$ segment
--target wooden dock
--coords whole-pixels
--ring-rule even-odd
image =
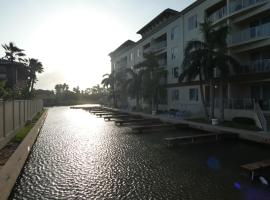
[[[149,123],[160,122],[160,120],[159,119],[143,118],[138,118],[136,119],[130,119],[116,120],[115,123],[117,125],[123,126],[121,125],[125,124],[129,124],[134,123],[132,124],[143,123]],[[131,117],[135,117],[137,116],[133,116]]]
[[[174,124],[162,123],[158,123],[160,124],[154,124],[142,125],[134,126],[130,126],[130,128],[134,131],[141,133],[146,130],[155,130],[159,129],[158,130],[166,128],[175,128]]]
[[[105,121],[111,121],[111,119],[119,119],[133,117],[130,115],[113,115],[111,116],[107,116],[103,117]]]
[[[237,134],[225,133],[211,133],[209,134],[201,134],[185,136],[175,137],[170,138],[166,138],[164,139],[167,144],[167,146],[171,146],[179,144],[189,144],[207,142],[212,141],[216,141],[227,138],[237,138]]]
[[[255,176],[255,172],[262,169],[266,169],[266,168],[270,167],[270,159],[266,160],[264,160],[252,163],[246,164],[240,166],[241,168],[242,169],[249,172],[251,176],[251,180],[253,181]]]

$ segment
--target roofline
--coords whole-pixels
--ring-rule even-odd
[[[131,40],[128,40],[124,42],[118,47],[113,51],[110,53],[109,54],[110,57],[114,55],[112,54],[114,54],[120,51],[124,48],[133,47],[136,45],[136,42],[135,42]],[[128,46],[125,46],[126,43]]]
[[[161,26],[157,28],[159,29],[154,29],[153,31],[149,32],[149,35],[157,32],[167,25],[181,17],[185,14],[191,10],[195,7],[206,1],[207,0],[197,0],[191,4],[179,12],[180,11],[176,11],[172,9],[169,9],[178,13],[170,19],[165,23]],[[141,34],[139,32],[152,22],[161,15],[167,10],[170,8],[168,8],[163,11],[157,16],[153,19],[137,32],[137,34]],[[133,47],[139,44],[148,38],[147,37],[147,36],[142,38],[136,42],[135,42],[131,40],[128,40],[125,42],[129,41],[131,41],[135,43],[131,46]],[[121,44],[117,49],[110,53],[109,56],[113,56],[114,53],[116,53],[116,51],[120,50]],[[125,43],[124,41],[124,43],[122,45]]]
[[[144,30],[145,29],[158,18],[164,14],[166,12],[172,12],[170,13],[178,14],[179,12],[175,10],[168,8],[164,10],[149,22],[138,31],[137,30],[137,34],[142,34],[142,33]]]

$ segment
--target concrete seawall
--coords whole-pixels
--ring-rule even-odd
[[[22,170],[30,152],[31,152],[31,149],[35,142],[38,136],[47,116],[47,109],[33,127],[25,138],[18,147],[0,171],[0,200],[7,200],[17,179],[20,174],[21,170]]]

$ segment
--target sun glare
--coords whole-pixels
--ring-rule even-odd
[[[110,60],[107,54],[119,44],[117,40],[121,41],[125,34],[126,34],[122,25],[117,22],[117,20],[107,16],[103,13],[92,12],[82,9],[76,9],[69,12],[58,13],[43,21],[30,38],[31,48],[37,51],[40,59],[47,62],[43,64],[46,66],[46,72],[39,77],[40,81],[37,85],[42,87],[42,81],[46,79],[46,74],[50,74],[56,71],[62,71],[62,75],[55,77],[54,81],[58,81],[60,83],[64,81],[73,87],[78,85],[83,89],[94,85],[100,82],[103,74],[110,71]],[[112,30],[119,30],[119,34],[113,36],[115,39],[111,39],[110,35]],[[55,87],[51,84],[51,88]]]

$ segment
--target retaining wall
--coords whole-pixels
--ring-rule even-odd
[[[17,148],[16,150],[9,159],[0,171],[0,200],[7,200],[18,177],[19,177],[20,173],[23,168],[24,164],[25,163],[32,148],[43,125],[47,115],[47,110],[46,110],[37,122]]]
[[[41,100],[22,100],[4,101],[0,100],[0,149],[4,147],[14,136],[17,130],[25,125],[25,124],[27,120],[31,120],[36,114],[42,110],[43,106],[43,101]]]

